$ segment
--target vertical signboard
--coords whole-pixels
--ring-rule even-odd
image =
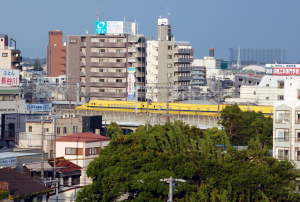
[[[107,21],[97,21],[96,23],[96,27],[95,31],[96,29],[96,34],[107,34]]]
[[[135,93],[136,89],[135,84],[135,74],[136,68],[134,67],[129,67],[128,70],[128,76],[127,80],[128,84],[127,90],[128,96],[128,101],[135,101],[136,99]]]
[[[10,70],[0,69],[0,86],[19,86],[19,70]]]

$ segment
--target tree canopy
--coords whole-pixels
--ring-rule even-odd
[[[227,106],[221,113],[220,121],[219,123],[223,126],[226,133],[229,137],[232,144],[239,145],[248,145],[251,139],[259,138],[260,142],[261,142],[263,147],[267,147],[270,149],[272,148],[272,144],[273,124],[272,118],[266,117],[261,113],[250,111],[242,111],[236,104],[231,106]]]
[[[88,167],[87,174],[93,179],[93,183],[84,187],[79,193],[76,201],[114,201],[123,197],[133,201],[166,201],[168,194],[168,185],[159,179],[172,177],[184,179],[186,183],[180,182],[176,183],[174,194],[175,201],[218,201],[222,202],[237,201],[295,201],[298,195],[294,194],[294,180],[296,176],[292,164],[286,161],[279,161],[267,155],[268,150],[262,148],[259,136],[250,140],[248,150],[238,151],[231,147],[230,139],[226,132],[217,128],[202,130],[187,125],[181,122],[176,122],[160,125],[139,127],[135,132],[129,135],[115,135],[110,143]],[[217,147],[224,144],[224,148]]]

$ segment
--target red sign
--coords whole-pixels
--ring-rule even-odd
[[[272,73],[273,75],[288,76],[300,76],[300,68],[272,68]]]

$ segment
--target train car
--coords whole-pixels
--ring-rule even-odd
[[[140,102],[120,101],[98,100],[92,100],[76,108],[78,110],[86,110],[103,111],[128,112],[145,113],[168,114],[166,113],[177,115],[192,115],[213,116],[219,116],[220,111],[222,111],[227,105],[212,105],[190,104],[179,103],[147,102]],[[244,111],[250,111],[261,112],[267,116],[272,116],[273,110],[273,106],[261,106],[243,105],[239,105],[240,109]]]

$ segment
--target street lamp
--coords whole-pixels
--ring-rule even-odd
[[[172,176],[169,178],[160,179],[161,182],[165,182],[169,184],[169,197],[167,202],[173,202],[173,186],[174,186],[176,182],[185,182],[187,181],[183,179],[179,179],[173,178]]]

